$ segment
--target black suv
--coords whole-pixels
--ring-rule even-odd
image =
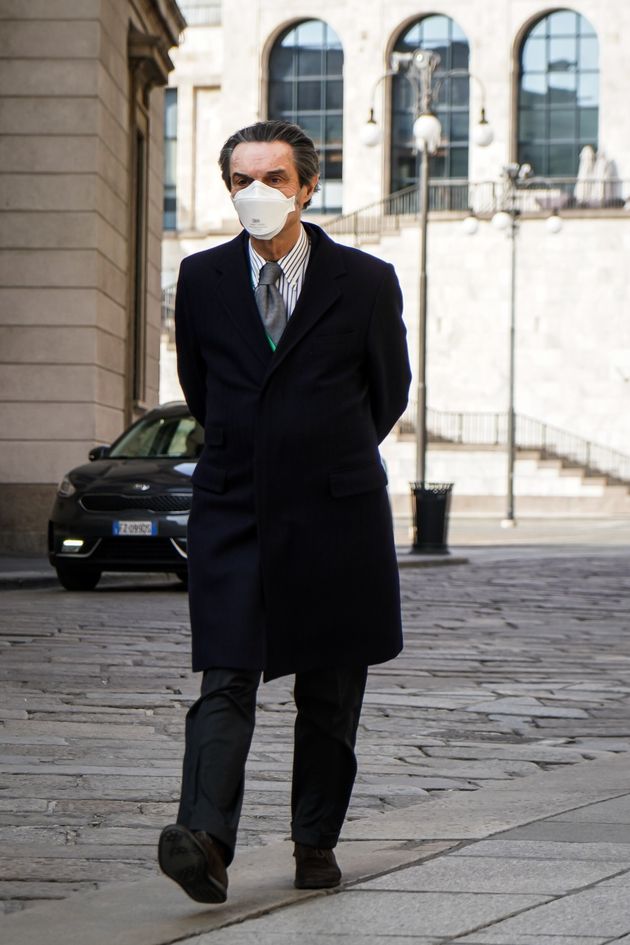
[[[187,576],[186,529],[192,497],[191,476],[203,446],[203,431],[184,403],[172,402],[151,410],[129,428],[110,446],[98,446],[89,452],[90,463],[72,469],[61,482],[52,511],[48,531],[49,560],[56,569],[61,584],[68,590],[89,590],[95,587],[104,571],[139,571],[174,572],[185,584]]]

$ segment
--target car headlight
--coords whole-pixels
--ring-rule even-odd
[[[69,497],[75,493],[76,489],[69,476],[67,474],[61,482],[58,487],[58,495],[65,497]]]

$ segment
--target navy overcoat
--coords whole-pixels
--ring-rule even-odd
[[[188,530],[189,586],[194,671],[214,666],[264,670],[267,679],[297,671],[378,663],[394,657],[402,647],[398,574],[384,468],[377,447],[406,407],[410,376],[399,285],[392,266],[368,254],[335,243],[319,228],[305,223],[311,243],[311,255],[300,297],[275,352],[269,346],[256,306],[250,274],[247,233],[219,247],[189,256],[181,264],[176,303],[176,328],[179,377],[190,410],[205,430],[205,445],[193,476],[193,500]]]

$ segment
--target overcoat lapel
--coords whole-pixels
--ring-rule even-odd
[[[224,246],[225,250],[217,264],[219,275],[217,286],[217,296],[227,310],[240,334],[252,351],[263,364],[267,365],[272,357],[272,352],[259,314],[251,284],[251,275],[247,253],[247,238],[242,234]]]
[[[293,313],[289,319],[273,357],[269,363],[265,382],[269,379],[291,350],[299,343],[315,324],[341,295],[342,291],[340,278],[345,274],[345,267],[334,243],[317,227],[305,223],[311,242],[311,253],[306,276],[299,298]]]

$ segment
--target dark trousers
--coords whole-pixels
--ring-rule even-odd
[[[328,850],[336,845],[349,803],[357,768],[354,748],[367,675],[367,667],[333,670],[315,670],[296,674],[294,695],[296,710],[291,806],[292,810],[291,835],[295,842]],[[244,771],[255,725],[256,695],[261,672],[223,668],[212,668],[204,671],[200,697],[188,712],[186,723],[186,742],[178,822],[193,830],[204,830],[227,847],[229,863],[233,856],[244,791]]]

